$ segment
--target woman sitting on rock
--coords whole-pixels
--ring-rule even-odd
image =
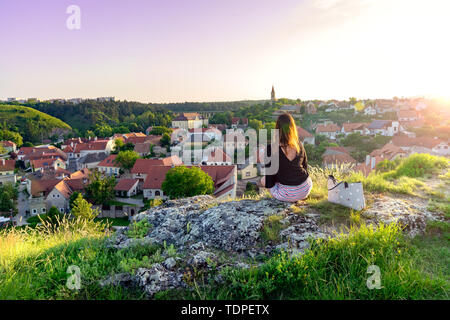
[[[265,175],[260,182],[260,187],[270,188],[270,192],[273,197],[281,201],[294,202],[304,199],[308,196],[312,188],[312,182],[307,170],[307,156],[303,145],[299,140],[296,125],[293,117],[286,113],[279,116],[276,123],[276,127],[279,133],[279,145],[278,150],[274,150],[274,157],[278,156],[279,160],[279,167],[277,173],[270,175]],[[267,154],[270,158],[272,152],[270,143],[267,148]],[[270,166],[270,163],[265,166]]]

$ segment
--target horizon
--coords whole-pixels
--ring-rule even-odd
[[[212,3],[202,0],[196,0],[189,3],[178,0],[164,2],[133,0],[133,5],[102,0],[91,1],[83,0],[60,1],[56,4],[49,0],[19,0],[12,3],[0,2],[0,37],[9,47],[0,52],[0,68],[5,76],[0,81],[0,97],[5,100],[10,97],[49,99],[66,99],[82,97],[89,99],[113,95],[116,99],[146,103],[221,102],[269,99],[271,84],[275,86],[276,96],[305,100],[348,100],[350,96],[359,99],[391,99],[395,97],[409,97],[428,96],[450,98],[444,76],[450,72],[450,48],[441,32],[450,28],[450,23],[445,17],[450,5],[444,1],[434,0],[428,2],[399,0],[395,1],[307,0],[301,1],[287,0],[280,3],[271,0],[225,1]],[[71,14],[66,11],[70,5],[78,5],[81,11],[79,30],[69,30],[66,23]]]

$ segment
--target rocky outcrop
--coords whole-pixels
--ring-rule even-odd
[[[186,268],[199,269],[208,269],[212,263],[218,268],[232,265],[238,268],[246,268],[250,267],[244,260],[262,254],[268,254],[276,249],[290,250],[294,253],[302,252],[308,245],[309,238],[322,237],[326,236],[320,229],[316,221],[317,215],[300,215],[289,210],[291,205],[272,199],[229,201],[231,202],[219,202],[211,196],[199,196],[190,198],[168,201],[162,205],[151,209],[134,217],[132,223],[146,220],[151,226],[144,238],[138,239],[128,237],[128,228],[119,229],[110,240],[110,245],[116,248],[123,248],[138,244],[157,244],[167,246],[173,244],[179,253],[183,255],[184,267],[179,267],[175,259],[171,258],[166,259],[162,264],[155,264],[150,268],[139,268],[131,280],[124,276],[117,278],[107,279],[106,284],[132,283],[143,288],[149,297],[162,290],[185,287],[183,276]],[[284,229],[280,234],[281,242],[275,243],[263,241],[261,233],[265,220],[272,215],[281,216]],[[214,252],[220,252],[236,256],[235,260],[221,261]]]
[[[289,251],[293,254],[301,253],[309,247],[309,238],[326,237],[331,235],[326,226],[319,226],[318,221],[321,214],[304,205],[298,205],[294,209],[290,203],[285,203],[269,198],[254,200],[247,199],[238,201],[220,202],[210,196],[199,196],[190,198],[170,201],[133,217],[132,223],[148,222],[150,226],[139,240],[128,236],[129,227],[118,229],[110,239],[110,245],[120,249],[139,244],[157,244],[165,247],[173,245],[177,252],[176,258],[165,254],[161,263],[155,263],[149,268],[139,268],[133,275],[119,274],[103,281],[102,285],[120,284],[125,286],[136,285],[142,288],[149,297],[162,290],[188,287],[185,279],[189,277],[191,271],[219,269],[228,266],[239,268],[250,268],[258,255],[267,255],[278,249]],[[427,210],[427,201],[416,198],[381,196],[362,212],[361,216],[370,223],[386,223],[397,222],[403,225],[410,234],[414,235],[425,230],[427,220],[442,220],[441,215]],[[264,239],[262,235],[266,222],[272,216],[277,216],[281,227],[276,241]],[[219,282],[220,274],[217,274],[214,279]]]
[[[443,213],[428,211],[428,202],[426,199],[422,199],[415,197],[399,197],[394,198],[390,196],[382,195],[371,205],[371,207],[362,212],[362,216],[369,221],[376,223],[383,222],[381,223],[389,224],[395,222],[403,226],[409,235],[414,236],[424,232],[428,221],[443,221],[444,217]]]
[[[301,217],[289,211],[290,204],[271,199],[234,201],[218,203],[215,199],[209,196],[199,196],[191,198],[169,201],[162,205],[134,217],[134,221],[138,222],[145,219],[153,226],[143,240],[138,240],[127,238],[126,229],[119,231],[113,239],[113,246],[120,248],[128,246],[136,242],[140,242],[160,244],[173,244],[181,251],[188,249],[194,251],[207,248],[216,249],[232,252],[242,252],[252,254],[255,250],[263,253],[274,248],[261,248],[261,230],[265,219],[272,215],[281,215],[290,227],[289,231],[283,233],[287,241],[289,240],[295,245],[305,248],[308,236],[314,237],[323,235],[313,217]]]

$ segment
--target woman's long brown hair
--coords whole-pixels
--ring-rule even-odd
[[[276,127],[279,131],[280,139],[280,145],[285,147],[289,146],[295,149],[299,154],[300,150],[299,139],[295,122],[292,116],[288,113],[284,113],[279,116],[276,123]]]

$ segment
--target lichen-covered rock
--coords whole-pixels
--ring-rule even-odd
[[[232,201],[220,203],[214,198],[209,196],[199,196],[190,198],[168,201],[164,204],[137,215],[134,219],[138,221],[145,219],[153,226],[145,238],[149,243],[164,244],[175,244],[180,250],[197,243],[197,246],[214,248],[229,251],[243,251],[253,247],[258,243],[263,222],[267,216],[285,211],[289,204],[280,202],[273,199]],[[116,247],[122,248],[130,243],[126,236],[126,230],[116,236],[112,244]]]
[[[214,260],[216,257],[213,253],[204,251],[199,251],[201,252],[196,253],[193,257],[188,260],[188,264],[197,268],[207,267],[209,262]]]
[[[135,276],[137,280],[138,285],[143,288],[148,297],[153,297],[154,294],[161,291],[183,287],[187,287],[183,280],[183,276],[182,273],[165,269],[162,265],[157,263],[150,268],[139,268],[137,271]]]
[[[412,236],[425,232],[427,221],[439,221],[443,220],[443,214],[429,211],[427,208],[427,200],[422,201],[418,198],[409,199],[409,197],[397,198],[393,198],[389,196],[382,196],[374,202],[370,208],[362,212],[362,216],[377,223],[380,222],[387,224],[396,222],[405,227],[405,230]]]

